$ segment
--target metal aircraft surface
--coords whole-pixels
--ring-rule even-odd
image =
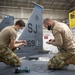
[[[7,15],[7,17],[6,15],[2,21],[1,20],[0,27],[0,31],[7,26],[15,24],[14,23],[14,17],[12,16]]]

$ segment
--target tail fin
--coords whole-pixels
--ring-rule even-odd
[[[42,40],[43,33],[42,28],[43,30],[42,25],[42,15],[43,7],[42,7],[34,2],[32,2],[35,6],[29,19],[27,24],[26,25],[26,26],[22,32],[18,39],[22,40],[26,40],[27,42],[27,46],[26,47],[22,47],[19,49],[22,49],[16,52],[21,53],[23,53],[21,54],[25,53],[29,55],[32,55],[38,53],[43,50],[43,45],[42,47],[43,43],[43,38]]]
[[[14,23],[14,17],[12,16],[7,16],[9,15],[5,16],[1,23],[0,24],[0,31],[7,26],[15,24]]]

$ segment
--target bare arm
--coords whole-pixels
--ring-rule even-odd
[[[20,46],[25,46],[27,44],[25,42],[17,43],[16,42],[16,41],[11,39],[10,45],[11,49],[16,48]]]
[[[16,43],[26,43],[26,40],[16,40],[15,44]]]

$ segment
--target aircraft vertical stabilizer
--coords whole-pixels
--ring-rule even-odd
[[[34,2],[32,2],[35,6],[29,19],[28,20],[28,24],[27,22],[26,26],[23,30],[21,34],[18,39],[21,40],[26,40],[27,42],[27,46],[25,47],[21,46],[20,48],[21,50],[16,51],[19,53],[28,53],[30,55],[31,54],[35,54],[40,52],[43,51],[43,38],[42,40],[43,33],[42,28],[43,30],[42,25],[42,17],[43,7]]]
[[[0,24],[0,31],[7,26],[15,24],[14,23],[14,17],[12,16],[7,16],[9,15],[5,16],[1,23]]]

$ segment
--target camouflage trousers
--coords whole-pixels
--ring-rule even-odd
[[[72,53],[74,52],[59,52],[51,59],[50,59],[47,65],[48,65],[48,68],[53,68],[58,69],[59,68],[63,68],[68,65],[70,64],[74,64],[75,66],[75,54]]]
[[[10,65],[14,67],[19,67],[21,64],[21,60],[19,58],[10,48],[6,47],[7,48],[2,48],[4,49],[0,48],[0,62],[4,62],[5,64]]]

